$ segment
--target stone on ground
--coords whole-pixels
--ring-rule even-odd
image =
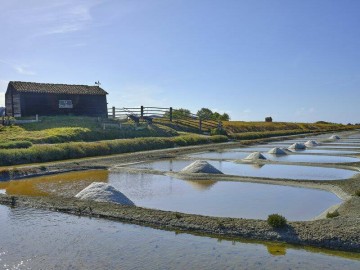
[[[316,141],[314,140],[310,140],[306,142],[305,145],[305,146],[310,147],[318,146],[320,144]]]
[[[112,186],[108,184],[100,182],[94,182],[74,196],[82,200],[91,200],[99,202],[110,202],[125,205],[134,205],[134,203],[122,193],[118,190],[116,189]]]
[[[217,174],[224,174],[206,161],[202,161],[198,160],[199,161],[196,161],[187,166],[180,171],[182,173],[198,173]]]
[[[262,154],[259,152],[254,152],[252,153],[245,158],[243,159],[246,160],[253,160],[251,161],[260,160],[266,160],[266,157]]]
[[[288,146],[288,149],[293,149],[297,150],[302,149],[306,149],[306,148],[305,144],[301,143],[296,143],[292,144],[289,148]]]
[[[287,155],[286,151],[285,150],[281,148],[275,147],[268,151],[268,153],[278,155]]]
[[[337,135],[333,135],[328,138],[331,140],[338,140],[341,138]]]

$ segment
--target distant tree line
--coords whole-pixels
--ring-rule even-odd
[[[197,117],[204,120],[226,121],[227,121],[231,120],[229,114],[225,113],[221,114],[217,112],[213,112],[213,111],[207,108],[201,108],[196,114]],[[195,116],[187,109],[181,108],[179,109],[174,109],[172,113],[173,118],[175,119],[190,118],[194,118]]]

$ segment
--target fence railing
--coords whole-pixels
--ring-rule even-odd
[[[141,121],[145,121],[151,124],[155,120],[162,122],[167,122],[180,124],[186,126],[201,130],[199,131],[208,130],[221,126],[221,122],[209,119],[201,118],[195,114],[189,113],[184,113],[172,108],[151,107],[139,106],[141,107],[125,108],[119,108],[113,107],[108,109],[108,117],[114,119],[122,120],[126,120],[130,119],[138,123]]]

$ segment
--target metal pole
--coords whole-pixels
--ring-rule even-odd
[[[141,118],[143,118],[144,114],[144,106],[141,106]]]
[[[115,107],[112,107],[112,116],[114,120],[115,118]]]

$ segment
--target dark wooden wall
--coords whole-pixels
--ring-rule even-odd
[[[18,117],[22,116],[21,115],[21,99],[20,94],[15,91],[12,86],[9,86],[5,94],[5,99],[6,115]]]
[[[96,116],[107,117],[107,103],[105,95],[78,95],[56,94],[30,93],[20,93],[21,111],[21,116],[33,116],[37,114],[41,116],[42,115],[79,115]],[[59,108],[59,100],[72,100],[73,108]]]

